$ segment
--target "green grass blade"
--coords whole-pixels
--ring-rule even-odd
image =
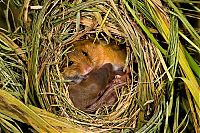
[[[200,47],[200,37],[193,27],[192,26],[188,21],[186,18],[179,9],[175,6],[171,0],[167,0],[168,3],[178,15],[179,18],[187,29],[192,36],[195,40],[196,45],[199,47]]]
[[[156,46],[161,52],[163,54],[166,56],[167,56],[166,50],[163,49],[154,37],[147,28],[139,19],[135,14],[133,10],[132,8],[131,10],[131,8],[126,0],[123,0],[124,4],[125,2],[125,6],[126,6],[128,11],[129,11],[136,21],[140,26],[149,38]]]
[[[188,50],[184,49],[185,55],[189,64],[191,68],[194,72],[199,79],[200,77],[200,69],[199,65],[198,65],[187,51]]]
[[[176,99],[175,112],[173,113],[175,113],[174,117],[173,128],[173,132],[175,132],[175,131],[178,127],[179,123],[178,125],[179,115],[180,112],[179,111],[180,106],[179,108],[179,103],[180,101],[178,96]]]

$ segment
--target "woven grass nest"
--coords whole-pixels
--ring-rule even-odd
[[[33,26],[38,26],[39,21],[42,21],[40,32],[41,40],[39,47],[39,73],[43,73],[39,76],[40,82],[39,91],[41,94],[41,99],[44,103],[45,108],[49,111],[61,116],[76,120],[75,123],[81,125],[85,128],[93,129],[91,131],[108,131],[112,129],[129,128],[135,128],[137,124],[139,114],[143,117],[150,117],[157,107],[159,103],[159,99],[161,94],[163,93],[152,89],[161,84],[161,75],[163,74],[162,67],[155,48],[152,44],[148,42],[138,26],[130,16],[123,5],[118,5],[118,8],[113,1],[107,2],[90,1],[92,2],[76,4],[62,3],[47,4],[44,10],[45,14],[40,14],[43,19],[39,19]],[[71,47],[70,43],[74,41],[87,39],[91,37],[105,41],[109,44],[111,41],[120,44],[125,45],[127,53],[126,66],[130,68],[131,72],[131,80],[122,87],[115,88],[119,100],[109,109],[105,107],[97,110],[95,114],[87,114],[77,109],[71,105],[69,97],[67,85],[62,80],[62,76],[60,72],[60,65],[65,52]],[[143,111],[143,115],[139,113]]]
[[[55,0],[53,1],[24,1],[21,12],[14,16],[13,22],[19,20],[14,31],[10,33],[11,27],[6,30],[1,28],[0,36],[0,40],[2,44],[1,72],[0,109],[0,117],[2,121],[1,128],[13,131],[18,131],[22,132],[18,125],[12,119],[17,120],[20,124],[25,123],[31,126],[31,131],[46,132],[137,132],[155,132],[166,131],[173,127],[173,131],[185,130],[185,127],[189,124],[188,129],[194,126],[196,131],[198,130],[198,121],[197,123],[199,105],[198,96],[191,88],[198,88],[198,82],[192,72],[199,72],[194,67],[188,68],[187,60],[183,53],[184,49],[181,43],[178,39],[178,32],[185,40],[185,36],[178,31],[178,24],[176,16],[169,16],[167,10],[160,1],[116,1],[112,0],[106,1],[63,1]],[[113,87],[117,95],[117,102],[111,106],[104,106],[100,108],[93,114],[86,113],[74,107],[69,97],[68,86],[68,81],[64,79],[61,73],[63,59],[70,50],[73,42],[92,38],[104,41],[107,45],[114,44],[123,46],[126,50],[127,55],[125,68],[130,68],[130,79],[120,86]],[[179,91],[175,96],[175,89],[176,84],[180,89],[185,87],[183,97],[179,96]],[[170,0],[168,0],[168,4],[172,8],[180,15]],[[174,115],[174,124],[172,124],[167,120]],[[182,77],[182,81],[175,79],[175,75]],[[187,37],[186,40],[194,46],[194,45]],[[191,107],[192,115],[188,113]],[[178,117],[180,113],[186,116]],[[173,104],[175,98],[177,105]],[[189,94],[188,87],[192,95]],[[194,118],[194,123],[190,118]],[[14,126],[8,123],[14,123]],[[196,62],[192,62],[194,66]],[[179,108],[183,109],[179,112]],[[174,114],[171,111],[175,110]],[[180,108],[179,103],[182,105]]]

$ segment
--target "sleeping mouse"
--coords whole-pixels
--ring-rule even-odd
[[[72,85],[69,85],[69,95],[75,107],[76,107],[81,110],[86,112],[91,113],[95,111],[99,108],[104,104],[111,104],[116,100],[116,96],[115,92],[109,89],[110,90],[106,91],[108,85],[110,81],[114,79],[115,73],[114,73],[112,64],[108,63],[107,63],[100,68],[89,73],[88,77],[85,79],[83,79],[80,83]],[[101,99],[101,101],[98,100]],[[97,104],[94,103],[99,103]],[[105,96],[104,94],[105,92]]]

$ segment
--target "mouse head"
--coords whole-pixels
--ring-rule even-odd
[[[74,48],[68,53],[66,58],[64,62],[64,64],[62,70],[62,74],[65,79],[71,80],[75,82],[79,82],[94,68],[94,64],[91,58],[87,45],[81,44],[74,44]]]

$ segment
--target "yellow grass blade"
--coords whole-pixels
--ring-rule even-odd
[[[84,132],[84,129],[80,126],[78,126],[69,121],[68,118],[60,117],[57,116],[57,115],[50,113],[45,110],[30,105],[29,107],[28,105],[28,107],[41,117],[43,119],[48,122],[48,123],[54,127],[60,131],[58,132],[64,132],[71,133],[69,132],[75,133]],[[88,130],[87,132],[89,132]]]
[[[56,118],[56,115],[53,119],[53,117],[48,117],[52,115],[45,116],[49,113],[45,113],[45,111],[39,110],[38,111],[35,107],[34,110],[33,110],[29,108],[24,104],[20,101],[14,97],[6,91],[2,90],[0,90],[0,111],[1,113],[6,115],[21,122],[25,123],[32,126],[33,128],[39,132],[54,132],[54,133],[58,132],[62,132],[62,128],[65,132],[80,132],[80,130],[76,129],[75,128],[72,124],[67,124],[66,120],[65,123],[60,121]],[[39,114],[43,117],[41,117],[37,114]],[[36,112],[33,111],[35,110]]]
[[[199,86],[197,86],[192,82],[186,78],[181,78],[187,86],[193,96],[194,99],[199,108],[200,108],[200,91],[198,87]]]
[[[0,113],[0,122],[2,126],[3,124],[3,127],[7,128],[5,129],[11,132],[18,133],[23,133],[19,127],[15,122],[16,121],[14,121],[9,117]]]

